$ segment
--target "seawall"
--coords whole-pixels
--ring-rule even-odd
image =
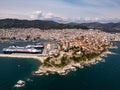
[[[47,55],[37,54],[19,54],[15,53],[13,54],[0,54],[0,57],[4,57],[17,58],[33,58],[38,60],[43,63],[45,58],[47,58]]]

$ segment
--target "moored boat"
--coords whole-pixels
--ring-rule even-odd
[[[37,49],[43,49],[44,48],[44,44],[41,43],[37,43],[33,45],[28,45],[25,47],[31,47]]]
[[[36,49],[43,49],[44,47],[45,46],[41,43],[38,43],[32,46]]]

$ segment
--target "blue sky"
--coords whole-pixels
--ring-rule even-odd
[[[12,18],[25,19],[32,20],[36,19],[49,20],[61,21],[68,22],[68,21],[73,22],[92,22],[96,21],[101,22],[119,22],[120,20],[120,0],[1,0],[0,3],[0,17],[1,19],[6,18]]]

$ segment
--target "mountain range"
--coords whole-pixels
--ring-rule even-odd
[[[111,32],[115,33],[116,32],[120,32],[120,22],[118,23],[100,23],[96,22],[88,23],[59,23],[54,21],[42,20],[27,20],[11,19],[1,19],[0,22],[0,28],[2,29],[17,28],[33,28],[48,29],[68,29],[66,28],[71,29],[75,29],[73,28],[82,29],[99,29],[106,32]]]

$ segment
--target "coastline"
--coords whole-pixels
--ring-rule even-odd
[[[104,52],[100,55],[95,58],[92,59],[88,61],[85,61],[77,63],[72,62],[68,65],[62,68],[50,67],[46,67],[41,65],[38,70],[34,72],[34,75],[42,75],[55,74],[56,73],[61,75],[65,75],[69,73],[71,71],[76,71],[78,67],[79,68],[81,69],[85,67],[83,66],[88,66],[99,63],[100,62],[104,62],[104,61],[103,57],[107,56],[109,54],[113,54],[113,53],[109,51],[105,51],[107,52]]]
[[[84,68],[84,66],[88,66],[99,63],[100,62],[104,62],[104,61],[103,57],[107,56],[109,54],[113,54],[113,53],[109,51],[105,51],[107,52],[104,52],[100,55],[95,58],[92,59],[88,61],[83,61],[76,63],[72,61],[71,63],[66,66],[62,68],[50,67],[46,67],[42,65],[39,67],[37,68],[39,69],[32,74],[37,75],[42,75],[55,74],[56,73],[61,75],[65,75],[69,73],[71,71],[76,71],[77,68],[81,68],[80,69]],[[43,63],[45,58],[47,57],[41,57],[40,55],[36,54],[17,54],[13,53],[15,54],[0,54],[0,57],[4,57],[19,58],[32,58],[36,59],[40,62]]]
[[[69,60],[73,60],[69,58],[68,57],[69,61],[71,62],[68,62],[65,66],[59,67],[57,67],[48,62],[46,63],[50,65],[51,66],[46,66],[45,67],[44,62],[46,59],[47,58],[51,56],[51,58],[53,54],[55,57],[54,61],[57,61],[57,57],[59,61],[60,60],[64,60],[60,58],[64,57],[63,58],[68,56],[74,58],[71,56],[76,55],[76,56],[81,55],[83,55],[81,54],[89,52],[93,50],[99,51],[103,50],[105,48],[111,48],[109,49],[114,48],[118,48],[110,45],[112,44],[109,43],[109,39],[108,41],[104,40],[101,40],[101,43],[98,37],[98,41],[95,40],[97,39],[92,37],[94,36],[89,35],[85,37],[87,38],[86,39],[82,37],[82,36],[78,38],[74,38],[73,40],[65,38],[61,41],[57,42],[56,40],[57,43],[54,42],[54,45],[52,41],[51,43],[49,42],[47,43],[44,49],[44,53],[42,54],[14,54],[16,53],[12,54],[0,54],[0,57],[4,57],[21,58],[32,58],[36,59],[42,63],[44,63],[39,67],[38,67],[39,69],[32,74],[39,75],[45,75],[57,73],[63,75],[64,75],[71,71],[75,71],[77,67],[78,68],[84,68],[84,66],[89,66],[93,64],[95,64],[99,62],[104,62],[103,57],[107,56],[108,54],[112,54],[112,52],[108,51],[104,51],[102,52],[94,58],[88,60],[88,58],[84,60],[83,58],[81,61],[78,62],[72,61]],[[59,62],[55,62],[57,63],[56,65],[60,63],[61,63],[61,61]],[[55,56],[55,54],[58,54],[58,57]],[[95,41],[94,43],[91,41]],[[91,56],[93,55],[89,54],[87,55],[91,55]],[[84,55],[85,56],[87,54],[84,54]]]

